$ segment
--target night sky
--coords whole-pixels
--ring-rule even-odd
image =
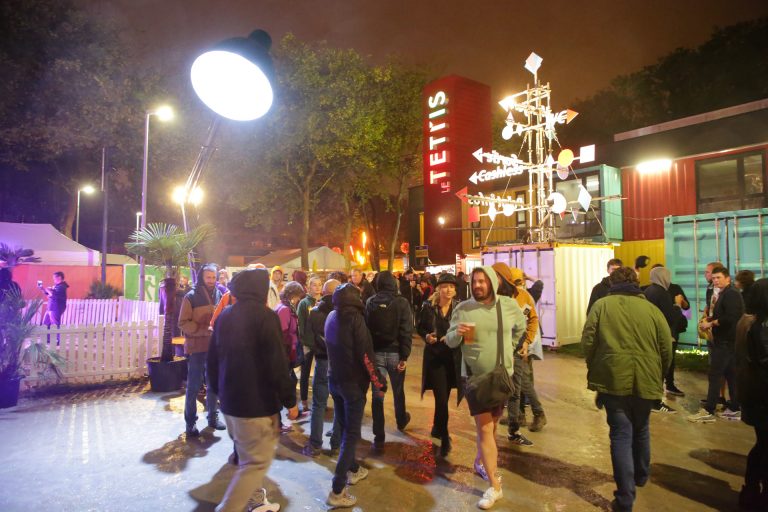
[[[410,63],[426,64],[439,75],[456,73],[492,85],[495,98],[522,89],[530,76],[521,66],[531,50],[544,57],[540,78],[552,84],[555,104],[572,102],[608,85],[615,75],[630,73],[654,62],[678,47],[695,47],[708,39],[714,28],[768,15],[768,0],[646,0],[642,1],[608,0],[491,1],[347,0],[81,0],[96,14],[108,14],[123,20],[131,29],[124,35],[150,64],[160,64],[170,72],[185,73],[197,52],[225,38],[248,33],[256,28],[265,28],[277,42],[287,31],[306,41],[326,40],[332,46],[354,48],[378,62],[395,53]]]

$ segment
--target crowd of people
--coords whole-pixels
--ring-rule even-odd
[[[280,434],[290,431],[293,419],[310,416],[310,432],[302,452],[309,457],[323,456],[324,436],[338,457],[326,503],[332,507],[352,507],[357,501],[348,488],[368,477],[368,470],[355,457],[370,389],[374,452],[386,451],[384,396],[393,393],[395,427],[403,432],[412,420],[406,404],[405,380],[415,332],[424,341],[421,394],[431,390],[434,402],[431,436],[440,441],[439,455],[446,458],[452,449],[449,415],[450,392],[455,389],[457,402],[466,401],[476,429],[475,472],[489,484],[477,505],[488,510],[504,495],[498,465],[497,428],[506,423],[508,442],[524,447],[534,444],[520,430],[523,425],[538,433],[548,422],[534,386],[534,361],[543,357],[537,304],[544,286],[541,281],[503,263],[474,268],[469,275],[382,272],[369,276],[358,270],[318,276],[296,270],[288,281],[282,268],[254,265],[231,278],[212,265],[200,268],[196,285],[183,296],[179,321],[189,359],[185,415],[187,437],[197,436],[197,396],[205,380],[208,428],[227,430],[235,445],[230,461],[238,467],[218,510],[276,511],[280,504],[269,502],[262,481],[271,463]],[[588,387],[596,392],[596,405],[606,410],[616,488],[613,510],[632,511],[636,490],[648,480],[650,464],[650,412],[675,413],[663,397],[685,395],[675,384],[675,353],[680,333],[685,331],[691,305],[682,289],[671,282],[670,271],[659,264],[650,270],[650,285],[641,289],[637,273],[649,260],[641,256],[631,269],[615,258],[607,263],[608,276],[592,290],[582,340],[586,357]],[[749,455],[747,473],[739,502],[747,509],[761,510],[768,494],[768,281],[743,270],[732,287],[728,270],[718,261],[707,266],[707,307],[697,325],[701,335],[707,339],[710,357],[709,389],[700,412],[686,419],[698,423],[740,419],[755,428],[757,443]],[[330,431],[324,432],[329,398],[333,401],[333,422]],[[506,374],[508,383],[489,378]],[[720,383],[726,382],[727,398]]]

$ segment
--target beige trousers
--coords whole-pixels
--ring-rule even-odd
[[[235,445],[239,459],[239,465],[230,483],[222,501],[216,509],[217,512],[243,512],[252,497],[258,505],[262,500],[262,494],[263,480],[273,460],[279,436],[279,416],[252,418],[242,418],[224,414],[227,430]]]

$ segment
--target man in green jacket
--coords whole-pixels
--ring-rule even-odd
[[[607,421],[610,428],[611,456],[615,481],[617,485],[612,506],[614,511],[631,511],[635,497],[636,486],[644,486],[649,477],[650,451],[649,416],[654,402],[663,396],[663,378],[670,365],[672,353],[672,334],[662,313],[643,296],[635,270],[628,267],[622,267],[610,273],[610,294],[597,301],[590,311],[583,331],[582,340],[588,371],[588,388],[597,392],[597,405],[606,407]]]

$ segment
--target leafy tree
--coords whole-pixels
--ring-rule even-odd
[[[3,264],[2,266],[11,269],[19,265],[26,263],[37,263],[41,262],[41,258],[34,255],[34,250],[21,247],[16,247],[12,248],[4,243],[0,243],[0,260]]]
[[[768,18],[762,18],[715,30],[710,39],[695,49],[679,48],[657,62],[634,73],[615,77],[610,86],[575,104],[573,108],[580,113],[578,122],[564,127],[565,140],[577,143],[598,143],[611,142],[612,134],[760,99],[768,97],[768,61],[765,57],[768,53]]]

